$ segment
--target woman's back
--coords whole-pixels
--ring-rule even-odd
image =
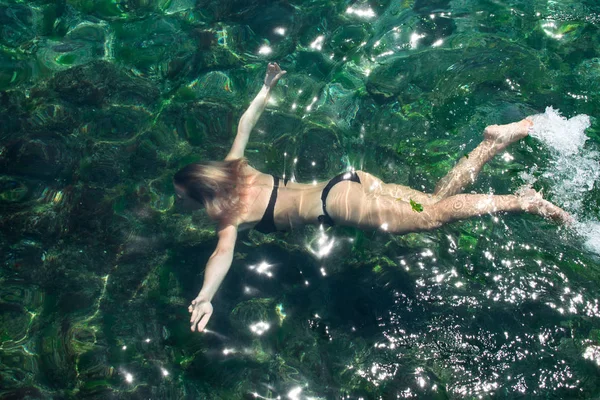
[[[316,222],[321,211],[321,204],[320,195],[327,182],[308,184],[300,183],[263,173],[247,165],[244,170],[246,186],[241,199],[245,210],[240,216],[238,226],[240,230],[252,228],[261,222],[264,217],[271,218],[268,214],[270,203],[275,203],[272,207],[272,218],[277,230],[287,230],[297,226]],[[277,180],[278,188],[273,187]]]

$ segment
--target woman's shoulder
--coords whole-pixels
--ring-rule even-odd
[[[243,172],[247,175],[259,175],[263,173],[248,164],[245,164],[243,168]]]
[[[260,184],[272,181],[271,175],[263,173],[249,165],[246,164],[243,169],[243,173],[246,178],[246,182],[250,184]]]

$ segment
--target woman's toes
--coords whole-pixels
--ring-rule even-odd
[[[533,128],[533,121],[527,118],[520,121],[518,123],[519,128],[518,131],[522,137],[526,137],[529,133]]]

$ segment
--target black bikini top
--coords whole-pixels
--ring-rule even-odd
[[[274,220],[274,211],[277,198],[279,183],[280,178],[272,175],[274,182],[273,187],[269,201],[262,218],[257,225],[255,225],[253,229],[265,234],[277,231]],[[284,186],[286,186],[289,179],[284,179]]]

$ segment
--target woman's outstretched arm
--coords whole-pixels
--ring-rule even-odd
[[[250,133],[264,110],[270,95],[270,90],[275,86],[277,82],[287,71],[282,71],[277,63],[269,63],[263,87],[242,116],[239,122],[238,127],[237,134],[230,151],[225,160],[237,159],[243,157]]]
[[[219,240],[215,250],[209,259],[205,270],[204,281],[202,288],[198,295],[192,302],[188,309],[191,314],[191,331],[203,331],[211,316],[213,311],[211,302],[223,280],[230,268],[233,258],[234,248],[237,235],[237,228],[232,225],[228,226],[218,231]]]

